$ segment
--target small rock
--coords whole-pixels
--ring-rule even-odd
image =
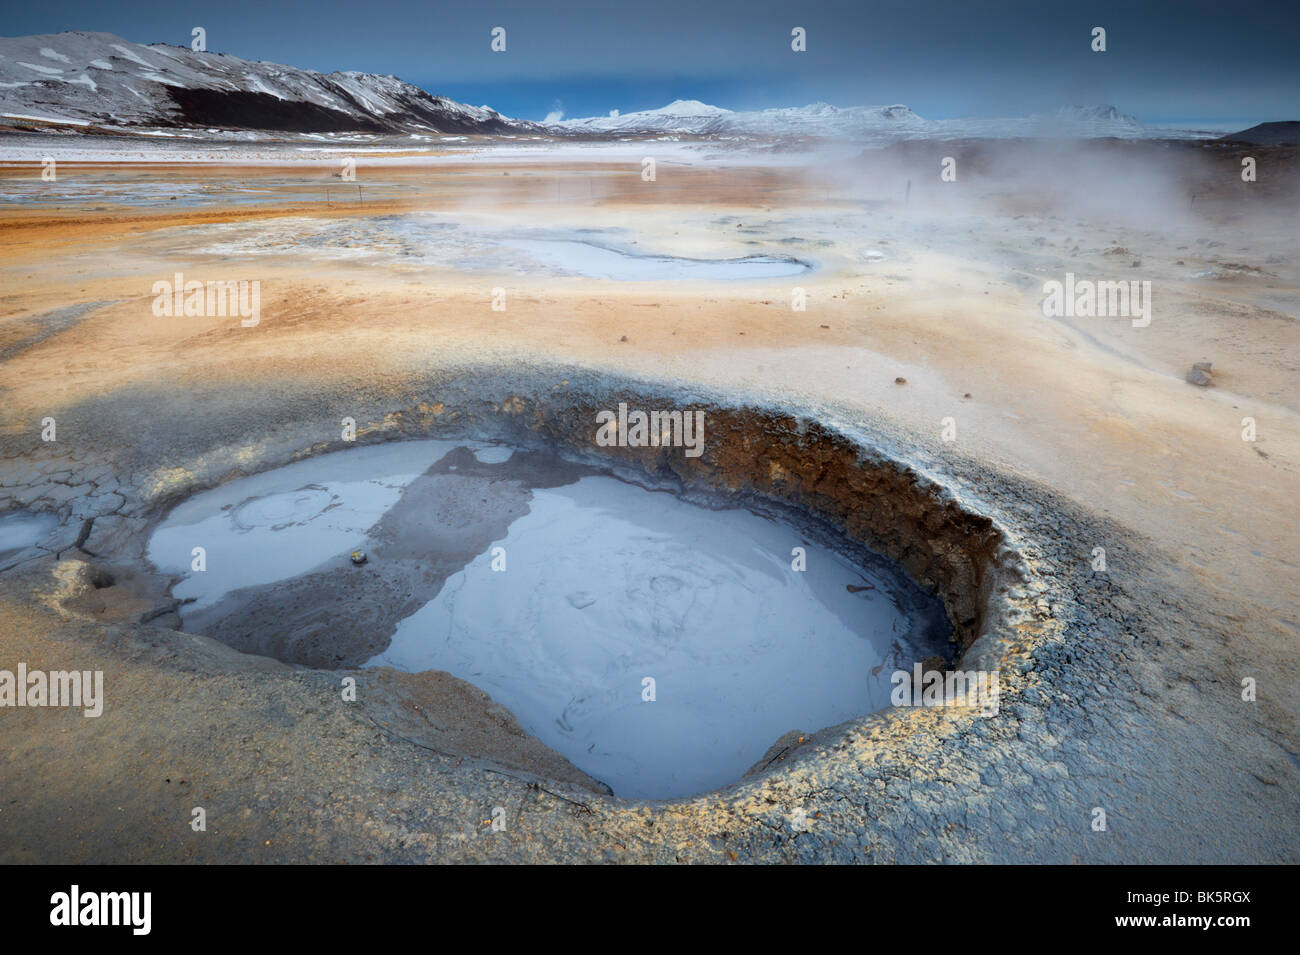
[[[359,550],[351,552],[350,559],[353,564],[359,566],[365,564],[368,559],[364,551]]]
[[[903,377],[895,377],[895,384],[901,385],[906,383],[906,379]]]
[[[1185,381],[1195,386],[1204,387],[1208,386],[1212,381],[1211,362],[1198,362],[1193,365],[1191,370],[1185,375]]]

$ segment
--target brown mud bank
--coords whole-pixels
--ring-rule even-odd
[[[1180,618],[1205,620],[1205,609],[1161,573],[1162,558],[1149,544],[1039,487],[907,439],[882,423],[839,418],[833,409],[760,406],[740,398],[606,378],[582,371],[476,369],[337,394],[282,388],[272,417],[243,389],[218,389],[191,396],[121,393],[64,411],[63,428],[94,420],[75,447],[56,452],[11,434],[4,437],[3,503],[60,515],[67,540],[35,550],[0,576],[0,649],[35,666],[105,670],[105,715],[10,710],[10,752],[32,770],[6,779],[0,833],[8,861],[453,861],[1114,861],[1270,859],[1290,851],[1275,836],[1294,827],[1282,777],[1294,772],[1260,711],[1236,712],[1211,731],[1203,715],[1172,683],[1168,642]],[[175,609],[142,567],[145,533],[179,500],[226,481],[348,445],[337,436],[343,414],[357,420],[356,444],[423,437],[491,439],[559,451],[575,463],[600,465],[682,495],[725,495],[740,504],[825,527],[894,560],[949,610],[960,668],[999,671],[1002,706],[992,717],[970,708],[894,708],[812,734],[794,726],[746,778],[715,793],[657,804],[617,799],[536,740],[478,690],[443,674],[293,668],[160,626]],[[596,414],[621,404],[648,410],[704,410],[705,438],[699,458],[672,447],[597,447]],[[1222,775],[1187,781],[1183,759],[1230,766],[1229,747],[1267,765],[1249,801]],[[1098,576],[1086,556],[1099,538],[1119,560],[1146,560],[1146,579]],[[1179,836],[1189,813],[1216,814],[1224,842]],[[1230,675],[1200,671],[1197,680],[1227,701],[1235,693]],[[187,824],[193,805],[212,805],[210,831],[195,839]],[[1112,837],[1091,827],[1100,806],[1123,828]],[[59,490],[88,483],[96,494],[59,497]],[[1256,811],[1272,801],[1280,811],[1270,821]],[[149,417],[165,399],[169,418]],[[355,702],[340,690],[355,679]]]

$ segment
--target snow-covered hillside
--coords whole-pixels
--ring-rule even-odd
[[[906,106],[840,108],[823,103],[803,107],[772,109],[757,111],[734,111],[691,100],[678,100],[661,108],[600,117],[565,120],[553,125],[561,131],[585,133],[667,133],[691,135],[808,135],[833,136],[851,133],[858,129],[883,125],[901,129],[922,121]]]
[[[108,33],[70,32],[57,34],[0,39],[0,119],[54,122],[73,127],[176,127],[273,130],[300,132],[399,132],[494,133],[542,130],[534,124],[509,119],[486,107],[472,107],[428,93],[393,76],[351,72],[323,73],[211,52],[194,52],[187,47],[135,44]]]
[[[904,105],[864,107],[837,107],[826,103],[751,111],[734,111],[691,100],[678,100],[661,108],[607,116],[564,120],[551,126],[555,130],[571,134],[730,136],[763,138],[806,137],[855,140],[936,137],[1089,136],[1139,137],[1148,134],[1138,121],[1110,106],[1064,107],[1052,113],[1016,118],[990,119],[926,120]]]

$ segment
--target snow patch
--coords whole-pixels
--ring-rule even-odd
[[[28,120],[36,121],[55,124],[62,124],[78,126],[87,126],[91,125],[89,121],[74,120],[66,118],[10,113],[2,113],[0,116],[6,118]]]
[[[125,58],[140,65],[153,69],[156,67],[146,60],[142,58],[128,47],[117,44],[112,44],[113,48],[117,50]]]
[[[22,61],[18,61],[18,65],[22,66],[33,71],[52,76],[61,76],[64,72],[63,70],[51,67],[29,63]]]

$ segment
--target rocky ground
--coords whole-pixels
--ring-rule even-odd
[[[986,173],[957,198],[883,166],[721,164],[661,165],[657,183],[642,183],[639,165],[447,164],[376,169],[387,198],[356,206],[283,198],[248,204],[7,204],[1,212],[0,506],[55,513],[62,523],[51,539],[0,560],[0,668],[103,669],[105,714],[1,708],[0,855],[7,861],[874,861],[1289,862],[1297,857],[1296,533],[1296,285],[1294,210],[1285,193],[1262,202],[1203,192],[1204,168],[1130,182],[1134,196],[1009,186]],[[609,797],[472,687],[440,674],[292,669],[176,630],[166,586],[141,560],[145,533],[170,505],[195,489],[339,445],[339,419],[355,417],[362,440],[503,428],[572,443],[565,407],[602,407],[624,390],[680,403],[703,402],[732,426],[699,466],[669,476],[801,505],[889,551],[969,620],[970,656],[1004,672],[998,717],[919,709],[881,714],[782,742],[765,771],[709,797],[643,805]],[[818,265],[799,279],[645,284],[455,267],[420,258],[384,218],[420,212],[470,228],[631,229],[619,239],[678,256],[794,255]],[[1066,273],[1152,281],[1153,321],[1043,317],[1042,284]],[[260,280],[261,323],[153,315],[151,285],[180,271],[188,278]],[[290,175],[302,190],[329,182],[328,171],[277,168],[123,167],[121,177],[204,187]],[[828,424],[861,454],[826,450],[784,416]],[[932,509],[899,507],[912,482],[932,488]],[[1204,387],[1185,380],[1194,362],[1211,364]],[[208,809],[207,832],[190,830],[192,807]],[[791,310],[793,285],[806,289],[807,310]],[[12,166],[4,178],[39,175],[39,166]],[[357,702],[342,698],[345,676],[357,678]],[[1244,677],[1257,681],[1258,699],[1242,701]],[[42,441],[43,418],[57,422],[57,440]],[[496,287],[507,289],[506,311],[490,307]],[[996,558],[1005,572],[970,575]],[[909,550],[908,529],[933,539]],[[975,595],[980,579],[1007,584]]]

